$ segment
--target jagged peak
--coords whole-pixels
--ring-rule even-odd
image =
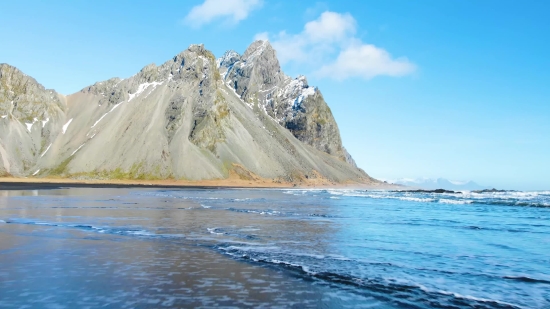
[[[202,44],[192,44],[186,49],[182,51],[173,57],[171,62],[170,60],[165,63],[166,64],[172,62],[180,62],[183,67],[183,65],[182,60],[191,53],[194,53],[200,55],[207,56],[210,58],[214,58],[212,53],[209,50],[205,49],[204,44],[200,43]]]
[[[158,70],[158,68],[155,63],[151,63],[143,67],[140,71],[141,72],[147,72],[155,70]]]
[[[253,60],[254,59],[258,56],[267,52],[267,53],[271,53],[276,59],[275,51],[269,42],[270,41],[264,40],[256,40],[248,47],[242,57],[245,61]]]
[[[13,73],[14,73],[23,77],[28,77],[33,80],[35,81],[35,79],[29,76],[16,67],[6,63],[0,63],[0,76],[7,71],[11,71],[13,75]]]
[[[11,65],[7,63],[0,63],[0,69],[9,68],[17,69],[18,70],[16,67]]]
[[[200,43],[202,44],[191,44],[188,48],[189,51],[196,52],[200,53],[205,51],[204,44]]]
[[[27,84],[29,82],[34,85],[39,89],[45,91],[53,92],[58,93],[51,89],[47,89],[35,79],[33,77],[26,74],[22,71],[16,67],[6,63],[0,63],[0,79],[3,79],[3,84],[8,87],[5,91],[13,91],[11,89],[14,85],[14,83],[21,84]],[[28,87],[25,85],[25,90]]]
[[[225,67],[229,67],[230,66],[241,59],[241,55],[236,52],[237,51],[231,50],[227,50],[222,57],[218,58],[216,61],[217,67],[219,68],[223,66]]]

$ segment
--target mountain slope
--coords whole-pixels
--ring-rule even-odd
[[[46,89],[32,78],[24,74],[16,68],[5,64],[0,64],[0,176],[7,175],[25,175],[55,138],[60,128],[60,123],[64,118],[66,107],[65,98],[54,91]]]
[[[311,179],[322,179],[333,182],[374,182],[366,173],[347,162],[335,121],[317,89],[309,100],[302,99],[306,83],[299,79],[297,90],[280,98],[303,102],[304,107],[288,114],[283,123],[273,117],[275,109],[264,110],[260,102],[250,99],[274,83],[281,85],[284,75],[278,66],[266,66],[264,62],[251,61],[271,48],[267,42],[254,42],[244,55],[249,62],[250,72],[243,75],[235,89],[227,80],[227,70],[218,69],[219,61],[201,45],[193,45],[160,66],[148,65],[135,75],[123,80],[116,78],[94,84],[66,97],[45,89],[29,78],[7,65],[3,65],[1,94],[13,92],[14,102],[25,102],[18,115],[2,96],[0,110],[8,115],[0,120],[3,131],[0,137],[0,171],[18,176],[29,175],[89,178],[174,179],[196,180],[228,178],[232,173],[250,180],[261,178],[295,182]],[[28,131],[23,124],[31,119],[34,123]],[[43,127],[38,126],[44,119],[49,119]],[[259,52],[257,46],[265,46],[264,52]],[[33,86],[22,89],[20,83]],[[18,138],[23,140],[18,151]],[[4,78],[4,75],[18,78]],[[283,106],[281,99],[277,106]]]
[[[221,58],[217,60],[224,82],[236,92],[250,106],[256,106],[262,110],[281,125],[289,130],[301,141],[322,151],[349,161],[353,165],[355,164],[342,145],[338,128],[330,109],[324,100],[322,94],[317,88],[308,85],[307,79],[303,76],[293,79],[282,72],[275,51],[267,41],[256,41],[248,48],[242,56],[233,51],[229,51]]]

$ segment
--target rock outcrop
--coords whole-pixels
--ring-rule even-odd
[[[33,79],[8,65],[1,65],[0,78],[0,174],[10,174],[16,176],[96,178],[156,179],[172,178],[189,180],[222,179],[233,173],[245,178],[297,182],[309,179],[323,179],[333,182],[375,182],[365,172],[358,168],[342,146],[337,125],[319,90],[308,85],[304,76],[293,80],[282,73],[275,52],[267,42],[258,41],[253,43],[242,56],[234,52],[228,52],[219,60],[201,45],[193,45],[160,66],[149,64],[135,75],[126,79],[115,78],[94,84],[66,97],[45,89]]]
[[[63,120],[66,106],[64,97],[53,90],[46,89],[34,79],[26,75],[16,68],[5,64],[0,64],[0,157],[0,175],[24,175],[28,173],[55,137],[60,128],[59,123]]]
[[[242,56],[233,51],[228,51],[218,61],[220,72],[225,83],[230,87],[249,105],[262,110],[281,125],[291,131],[297,139],[319,150],[335,156],[354,164],[353,159],[343,148],[338,127],[334,118],[319,89],[308,85],[307,79],[303,76],[294,79],[282,73],[275,51],[267,41],[255,41],[245,52]]]

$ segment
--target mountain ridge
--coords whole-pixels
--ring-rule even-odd
[[[453,190],[458,191],[465,190],[469,191],[474,190],[478,190],[489,189],[490,187],[480,185],[471,180],[469,181],[459,182],[446,179],[441,177],[436,179],[428,178],[407,179],[405,178],[394,180],[388,181],[388,182],[407,186],[431,190],[440,189]]]
[[[193,45],[159,66],[152,64],[145,66],[136,74],[126,79],[114,78],[88,86],[73,94],[64,96],[52,90],[47,90],[33,79],[11,66],[2,64],[0,74],[0,157],[0,174],[19,176],[88,178],[93,179],[183,179],[190,180],[223,179],[236,172],[241,177],[296,182],[318,179],[335,182],[379,183],[357,167],[342,145],[337,125],[326,103],[316,88],[310,87],[304,77],[293,79],[283,74],[276,58],[276,53],[267,41],[256,41],[241,55],[228,53],[218,59],[202,45]],[[233,62],[230,70],[227,62]]]

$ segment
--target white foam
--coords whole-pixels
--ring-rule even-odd
[[[494,299],[492,299],[477,297],[469,295],[465,295],[458,293],[450,291],[442,290],[433,290],[426,287],[420,284],[415,284],[422,290],[428,292],[436,292],[443,295],[454,296],[452,297],[463,299],[472,300],[480,302],[498,303],[499,304],[508,306],[513,307],[524,308],[526,307],[521,307],[515,304],[510,303]]]
[[[400,197],[396,199],[407,201],[422,202],[434,202],[435,200],[431,198],[424,198],[406,197]]]
[[[71,118],[64,126],[63,124],[62,130],[62,134],[65,134],[66,131],[71,122],[72,122],[73,118]]]
[[[127,231],[126,233],[131,235],[144,236],[155,236],[156,234],[149,232],[148,232],[144,230],[140,230],[136,231]]]
[[[437,202],[445,204],[470,204],[474,201],[468,200],[457,200],[445,199],[441,199]]]
[[[217,228],[207,228],[208,231],[212,234],[218,235],[222,235],[225,233],[221,232],[216,232]]]

